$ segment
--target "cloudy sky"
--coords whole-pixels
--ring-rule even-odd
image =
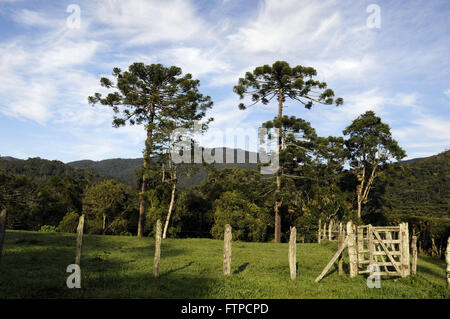
[[[411,158],[432,155],[450,148],[450,0],[389,1],[213,0],[130,0],[126,1],[104,0],[70,1],[0,0],[0,155],[22,158],[37,157],[67,161],[85,159],[128,158],[141,157],[145,134],[143,127],[125,127],[117,129],[111,127],[112,113],[108,108],[100,106],[92,107],[87,102],[87,97],[98,91],[102,92],[99,82],[100,77],[110,75],[114,66],[125,68],[135,61],[179,66],[200,80],[202,93],[210,95],[215,104],[209,115],[216,118],[202,144],[208,146],[222,146],[224,133],[241,129],[256,129],[262,122],[273,118],[276,113],[276,105],[253,107],[245,111],[238,111],[238,97],[231,91],[240,76],[257,66],[283,60],[295,65],[313,66],[318,70],[318,79],[325,81],[345,101],[342,107],[315,105],[310,111],[297,104],[288,102],[284,113],[307,119],[321,136],[338,135],[356,117],[368,109],[374,110],[392,129],[393,135]]]

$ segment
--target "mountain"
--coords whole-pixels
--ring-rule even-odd
[[[0,157],[0,172],[7,174],[25,175],[30,178],[40,181],[45,181],[54,176],[57,176],[61,178],[70,177],[77,179],[98,180],[106,178],[96,171],[90,168],[82,169],[76,168],[59,161],[42,159],[38,157],[24,160],[6,156],[7,157]]]
[[[403,163],[406,169],[403,178],[397,178],[390,183],[387,187],[385,198],[392,208],[392,212],[398,214],[405,214],[419,216],[442,217],[450,217],[449,207],[450,203],[450,151],[446,151],[436,155],[424,158],[411,160]]]
[[[143,166],[143,158],[127,159],[116,158],[99,161],[85,160],[70,162],[67,164],[73,167],[83,169],[91,168],[103,174],[117,179],[121,181],[132,185],[136,185],[136,181],[135,170]],[[217,169],[222,169],[228,167],[236,167],[248,169],[257,169],[257,164],[261,162],[257,153],[238,149],[222,148],[223,156],[223,163],[215,163],[214,166]],[[194,173],[189,176],[181,175],[180,180],[180,187],[186,186],[197,185],[207,176],[207,170],[202,164],[190,164],[196,169]],[[238,152],[244,155],[244,163],[237,163]],[[227,154],[233,153],[233,158],[227,160]],[[184,167],[188,164],[180,164],[180,170]],[[203,152],[211,152],[211,149],[206,148]],[[257,163],[252,164],[254,158],[256,158]]]
[[[67,163],[67,165],[79,169],[93,169],[100,173],[117,179],[128,184],[135,185],[136,181],[135,170],[143,165],[143,158],[128,159],[116,158],[114,159],[109,159],[100,161],[84,160],[76,161]]]

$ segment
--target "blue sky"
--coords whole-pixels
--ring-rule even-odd
[[[318,79],[325,81],[345,101],[342,107],[316,105],[310,110],[289,101],[284,113],[307,119],[321,136],[340,136],[347,125],[366,110],[373,109],[392,129],[393,135],[411,158],[432,155],[450,148],[450,1],[311,1],[289,0],[243,1],[233,0],[168,0],[164,1],[142,0],[117,1],[113,0],[63,1],[0,0],[0,154],[21,158],[36,157],[69,161],[85,159],[128,158],[141,157],[145,136],[144,127],[125,127],[117,129],[111,127],[112,113],[107,107],[87,105],[87,96],[102,90],[99,84],[100,77],[110,75],[113,67],[118,66],[124,69],[134,61],[179,66],[201,81],[201,91],[211,96],[215,104],[209,115],[216,119],[202,142],[206,146],[220,146],[225,132],[237,132],[241,129],[256,130],[260,123],[273,118],[276,113],[276,105],[256,106],[243,112],[238,110],[238,97],[231,91],[240,76],[257,66],[283,60],[291,64],[312,66],[318,70]],[[73,13],[66,10],[73,3],[80,8],[80,28],[72,28],[68,20]],[[379,29],[370,23],[376,12],[367,9],[372,3],[379,8]]]

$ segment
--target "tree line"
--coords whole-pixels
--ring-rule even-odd
[[[74,178],[50,179],[26,196],[30,198],[42,198],[41,206],[53,202],[50,195],[46,200],[43,194],[57,195],[66,191],[72,199],[66,203],[64,215],[53,213],[47,206],[40,209],[53,217],[30,222],[26,229],[45,225],[58,225],[61,231],[74,231],[78,214],[85,213],[87,218],[87,229],[90,233],[151,235],[157,218],[164,221],[164,237],[208,237],[221,238],[225,224],[231,224],[237,239],[253,241],[285,241],[289,226],[295,225],[307,240],[313,241],[319,218],[325,221],[333,218],[344,221],[351,219],[357,223],[383,223],[384,193],[388,184],[405,172],[394,163],[407,155],[392,137],[389,125],[385,123],[371,110],[355,118],[342,132],[344,137],[320,137],[308,121],[284,113],[288,99],[308,110],[319,104],[342,106],[344,102],[323,82],[316,80],[317,72],[313,67],[298,66],[292,67],[286,62],[279,61],[259,67],[241,77],[233,90],[243,101],[237,107],[243,111],[250,107],[267,104],[274,100],[278,105],[278,111],[272,120],[260,124],[268,130],[268,138],[278,141],[279,163],[275,175],[261,175],[259,170],[232,168],[217,170],[213,164],[202,163],[208,169],[208,176],[197,186],[179,189],[180,176],[192,174],[193,167],[177,165],[171,157],[176,141],[171,139],[172,130],[179,128],[189,128],[200,121],[202,132],[206,131],[213,118],[206,118],[206,112],[213,107],[212,99],[199,91],[200,82],[177,67],[165,67],[160,64],[133,63],[126,71],[114,67],[111,79],[102,77],[99,84],[112,91],[105,96],[97,92],[87,100],[92,104],[108,105],[114,112],[113,126],[142,125],[147,132],[143,154],[143,167],[136,171],[138,190],[113,180],[80,183]],[[22,183],[29,183],[20,178],[3,175],[6,184],[17,190]],[[16,214],[33,215],[31,208],[21,213]],[[31,206],[39,207],[34,199]]]

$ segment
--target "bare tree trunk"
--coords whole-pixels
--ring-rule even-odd
[[[275,204],[275,242],[280,244],[281,240],[281,220],[280,209],[282,204],[282,200],[277,200]],[[282,168],[279,162],[277,173],[276,181],[277,187],[277,191],[280,192],[281,188],[281,180]],[[278,110],[278,118],[281,119],[282,115],[283,103],[283,92],[281,89],[278,97],[279,101]],[[282,130],[281,126],[278,130],[278,154],[280,154],[282,146]]]
[[[103,214],[103,220],[102,231],[103,235],[105,233],[106,225],[106,214]]]
[[[318,242],[320,245],[321,241],[321,219],[319,219],[318,230]]]
[[[361,218],[362,202],[362,195],[364,186],[365,178],[365,168],[363,167],[361,174],[361,180],[360,184],[357,189],[357,206],[358,204],[357,212],[358,218]]]
[[[170,219],[174,204],[176,188],[176,183],[177,185],[176,178],[176,164],[172,164],[174,165],[173,170],[172,183],[172,187],[171,198],[169,206],[168,213],[164,228],[163,235],[162,239],[166,239],[167,231]]]
[[[149,167],[150,159],[152,144],[152,130],[147,128],[147,137],[145,142],[144,163],[143,167],[144,169],[142,180],[141,193],[140,191],[139,197],[140,205],[139,209],[138,230],[138,237],[144,237],[145,208],[145,195],[147,191],[147,168]],[[154,112],[154,108],[151,104],[152,114],[149,120],[149,124],[153,124]]]

